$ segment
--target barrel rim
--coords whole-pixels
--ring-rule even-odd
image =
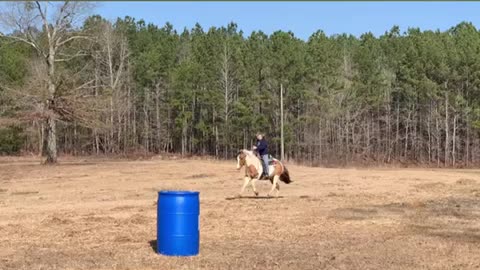
[[[198,191],[194,191],[180,190],[162,190],[157,192],[162,195],[198,195],[199,193]]]

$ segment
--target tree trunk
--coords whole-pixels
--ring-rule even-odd
[[[455,114],[454,117],[453,122],[452,147],[452,166],[455,166],[456,164],[456,140],[457,122],[457,114]]]
[[[394,154],[397,159],[399,155],[399,148],[398,150],[399,141],[400,123],[400,114],[399,101],[397,101],[396,116],[396,126],[395,143],[395,154]]]
[[[115,110],[117,111],[117,125],[118,127],[116,136],[117,138],[116,146],[115,148],[117,152],[121,151],[121,147],[122,131],[122,118],[123,118],[121,110],[120,112],[120,107]],[[121,107],[122,109],[123,107],[123,106]]]
[[[438,118],[439,118],[438,113],[438,109],[437,105],[435,109],[436,111],[435,119],[436,125],[436,141],[437,147],[436,151],[437,161],[437,167],[440,167],[440,148],[441,150],[440,143],[440,131],[439,122]]]
[[[150,151],[149,136],[150,131],[149,130],[149,123],[148,104],[148,98],[149,100],[148,90],[145,91],[147,91],[145,97],[143,106],[144,116],[144,141],[145,153],[147,153]]]
[[[323,154],[322,143],[323,139],[322,132],[322,123],[323,122],[319,121],[319,138],[318,136],[319,144],[319,149],[318,158],[319,162],[323,162]]]
[[[108,148],[108,152],[113,153],[114,151],[114,131],[115,127],[114,118],[114,106],[113,97],[114,96],[110,96],[110,126],[109,139]],[[113,95],[113,93],[111,94]]]
[[[449,119],[448,100],[448,93],[446,89],[445,90],[445,134],[444,161],[444,166],[448,166],[447,165],[449,162],[450,149],[449,128],[449,122],[448,124]],[[447,83],[445,83],[445,88],[447,87]]]
[[[428,162],[431,163],[432,161],[432,143],[431,126],[431,109],[432,111],[431,105],[431,101],[430,103],[428,115],[427,127],[428,141],[428,146],[427,144],[428,150]]]
[[[45,125],[43,121],[41,123],[40,121],[39,132],[39,146],[38,144],[39,150],[39,156],[41,157],[45,155]]]
[[[156,118],[156,136],[157,144],[156,146],[157,152],[160,152],[161,146],[161,131],[160,112],[160,86],[158,83],[156,86],[155,106]]]
[[[406,119],[405,136],[404,151],[404,155],[403,155],[405,160],[407,160],[408,141],[409,130],[410,124],[411,111],[409,111],[408,114],[407,121]]]
[[[75,157],[78,153],[77,145],[76,143],[78,140],[77,123],[75,121],[73,124],[74,133],[73,136],[73,141],[72,139],[71,145],[73,149],[73,154]]]
[[[55,96],[56,88],[54,80],[55,70],[55,53],[54,49],[53,44],[51,44],[47,60],[48,70],[48,78],[47,82],[48,86],[49,97],[47,101],[47,110],[48,110],[46,122],[47,126],[47,143],[46,152],[47,156],[46,163],[51,164],[57,163],[57,144],[56,125],[56,121],[54,116]]]
[[[219,137],[218,128],[216,124],[214,128],[215,132],[215,155],[218,159],[219,153]]]
[[[132,142],[135,147],[137,147],[139,140],[139,138],[137,138],[137,121],[136,123],[137,117],[137,109],[135,104],[134,103],[133,109],[133,113],[132,128],[132,132],[133,142]]]
[[[465,158],[465,162],[466,166],[469,166],[470,158],[470,137],[469,118],[469,114],[467,114],[466,119],[467,124],[466,127],[466,141]]]
[[[99,62],[97,57],[95,57],[95,79],[94,90],[94,94],[97,99],[98,96],[98,88],[100,87],[99,70]],[[99,137],[98,133],[97,128],[93,128],[94,144],[94,148],[93,146],[96,155],[100,154],[99,153]]]
[[[57,154],[56,133],[56,123],[55,119],[51,116],[48,116],[46,123],[47,125],[47,143],[46,152],[47,156],[46,163],[48,164],[52,164],[57,162]]]

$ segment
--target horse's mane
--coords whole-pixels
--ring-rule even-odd
[[[254,157],[255,157],[257,156],[253,153],[254,152],[246,149],[243,149],[242,152],[249,156]]]
[[[255,152],[250,150],[244,149],[241,151],[249,157],[252,158],[257,161],[260,162],[262,161],[260,159]]]

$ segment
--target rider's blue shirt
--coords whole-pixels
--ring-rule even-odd
[[[267,155],[268,153],[268,145],[265,139],[261,139],[263,140],[257,140],[257,145],[256,145],[258,153],[261,155]]]

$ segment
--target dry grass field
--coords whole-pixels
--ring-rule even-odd
[[[235,170],[235,163],[193,160],[162,160],[130,161],[90,159],[64,159],[60,165],[49,167],[39,165],[37,159],[21,158],[1,158],[0,163],[0,269],[210,269],[471,269],[480,269],[480,170],[384,169],[332,169],[289,166],[292,178],[295,182],[289,185],[281,184],[280,198],[270,199],[264,197],[270,187],[269,182],[262,181],[257,185],[261,193],[259,198],[225,199],[238,193],[242,183],[242,173]],[[175,258],[157,255],[152,247],[156,236],[156,209],[157,191],[164,189],[184,189],[201,191],[201,244],[199,257]],[[252,197],[253,193],[249,188],[245,194]]]

